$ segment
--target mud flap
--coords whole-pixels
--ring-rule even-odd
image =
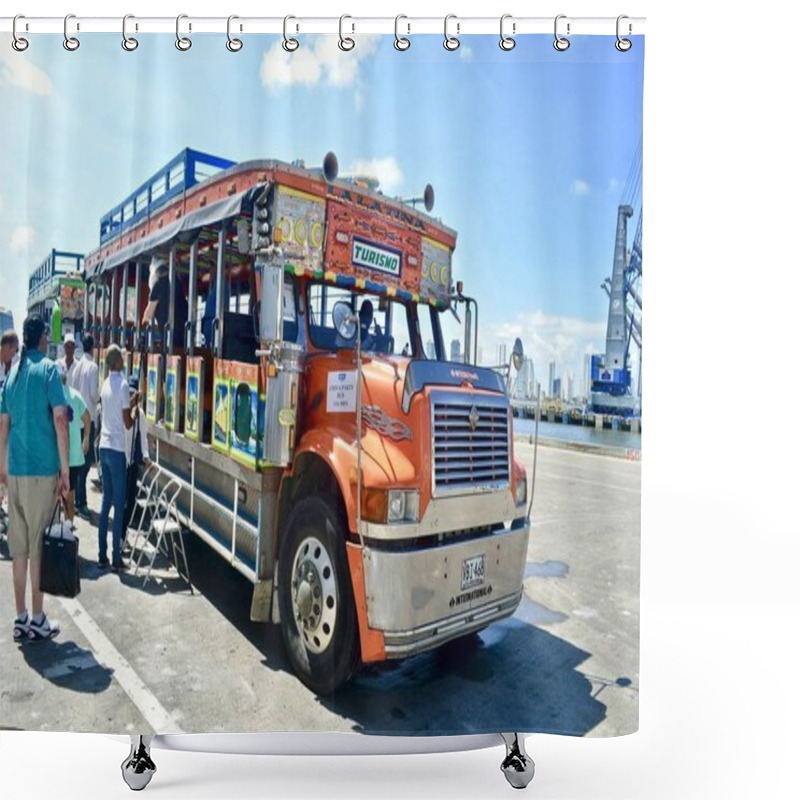
[[[250,619],[255,622],[271,622],[271,610],[277,608],[277,602],[273,603],[273,580],[257,581],[254,585],[251,604]]]

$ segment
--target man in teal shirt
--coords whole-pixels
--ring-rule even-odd
[[[46,356],[48,341],[46,326],[39,315],[31,315],[25,321],[23,328],[23,345],[20,359],[9,375],[0,393],[0,488],[9,487],[9,522],[8,543],[13,562],[13,577],[17,614],[13,632],[15,641],[40,641],[54,637],[60,631],[57,623],[49,621],[43,611],[43,597],[40,587],[42,535],[52,516],[57,498],[65,496],[69,489],[69,444],[67,406],[63,388],[55,363]],[[28,570],[30,575],[33,618],[29,616],[25,602]]]

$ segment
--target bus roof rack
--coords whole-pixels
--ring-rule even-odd
[[[179,194],[219,172],[233,166],[236,162],[185,147],[177,156],[102,217],[100,224],[100,245],[106,243],[133,226]]]

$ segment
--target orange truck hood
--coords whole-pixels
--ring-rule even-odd
[[[406,357],[366,354],[362,358],[362,465],[364,486],[416,487],[430,485],[431,427],[430,408],[426,395],[426,388],[444,386],[469,392],[502,392],[504,388],[501,377],[490,370],[452,363],[410,359]],[[313,353],[306,360],[306,386],[301,423],[303,431],[326,429],[355,453],[356,363],[353,351],[343,350],[336,353]]]

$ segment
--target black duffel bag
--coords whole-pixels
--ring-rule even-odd
[[[43,535],[40,586],[41,591],[50,595],[71,598],[75,598],[80,592],[80,577],[78,551],[79,547],[79,539],[74,534],[70,523],[63,519],[61,501],[56,504],[50,524],[44,531]]]

